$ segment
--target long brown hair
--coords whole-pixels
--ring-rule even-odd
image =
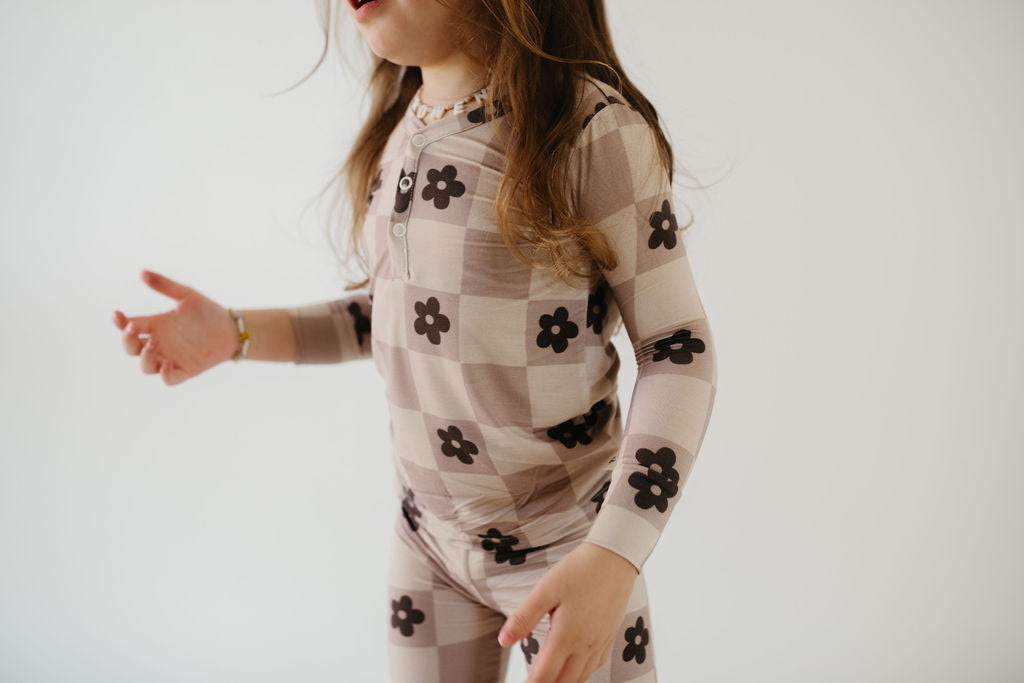
[[[574,213],[564,184],[571,147],[580,125],[575,115],[582,78],[587,74],[616,88],[620,96],[645,118],[656,136],[660,161],[671,184],[674,173],[674,155],[655,108],[626,75],[613,48],[602,0],[434,0],[455,10],[460,22],[454,28],[452,40],[473,59],[490,67],[485,110],[488,119],[502,104],[511,138],[502,142],[506,151],[505,171],[496,200],[499,229],[513,256],[535,268],[551,268],[556,276],[569,285],[571,278],[583,278],[592,286],[601,271],[615,269],[617,257],[598,227]],[[347,199],[351,215],[350,247],[368,273],[365,258],[361,252],[361,235],[371,186],[385,143],[422,82],[420,67],[397,65],[374,55],[367,85],[370,102],[369,114],[340,168],[317,196],[335,187],[334,210]],[[295,87],[318,70],[328,52],[338,0],[316,0],[325,43],[318,63]],[[521,212],[527,227],[508,220],[510,206]],[[328,241],[342,262],[334,241],[330,211],[327,227]],[[529,244],[534,257],[524,256],[515,245]],[[369,277],[345,287],[348,291],[367,285]],[[691,220],[679,229],[689,228]]]

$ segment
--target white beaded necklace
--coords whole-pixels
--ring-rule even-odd
[[[436,120],[441,118],[447,110],[453,109],[456,114],[463,113],[466,104],[470,101],[475,100],[479,103],[485,102],[486,94],[486,85],[474,93],[448,105],[440,105],[432,106],[426,105],[421,102],[420,95],[423,89],[423,85],[421,85],[416,92],[410,104],[410,107],[414,115],[422,121],[426,121],[425,117],[430,113],[430,120]]]

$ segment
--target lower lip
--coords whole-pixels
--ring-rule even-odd
[[[361,6],[356,10],[355,15],[356,21],[362,21],[381,4],[382,0],[372,0],[372,1]]]

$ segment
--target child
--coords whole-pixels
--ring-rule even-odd
[[[398,499],[388,581],[389,665],[393,682],[504,681],[510,645],[518,643],[536,683],[655,681],[653,634],[642,569],[663,530],[705,436],[716,391],[715,346],[686,256],[672,191],[672,156],[653,107],[623,74],[611,45],[601,0],[433,0],[345,0],[348,14],[375,53],[372,112],[345,165],[354,202],[353,243],[365,244],[369,265],[368,290],[334,301],[231,315],[193,290],[146,270],[148,284],[180,301],[178,311],[153,318],[114,316],[130,353],[142,355],[143,369],[173,384],[231,356],[319,364],[372,358],[385,383]],[[624,428],[617,392],[618,356],[610,338],[622,323],[633,345],[639,370]],[[209,339],[213,360],[176,340]],[[150,336],[141,352],[139,332]]]

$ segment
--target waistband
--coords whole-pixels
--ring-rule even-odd
[[[499,536],[505,539],[514,537],[516,550],[540,547],[581,538],[589,532],[593,519],[584,508],[578,506],[546,515],[542,515],[526,520],[497,521],[492,525],[485,525],[469,531],[439,517],[424,505],[409,505],[401,492],[403,487],[399,484],[397,488],[401,510],[402,523],[407,525],[414,531],[421,528],[447,547],[459,552],[484,552],[483,543],[489,538],[493,540]]]

